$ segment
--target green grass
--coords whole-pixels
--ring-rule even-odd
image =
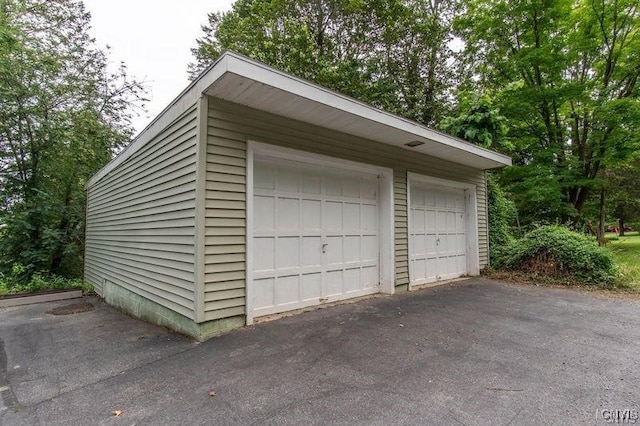
[[[613,253],[616,264],[620,270],[621,276],[620,286],[636,291],[640,291],[640,236],[638,232],[630,232],[621,238],[614,234],[607,236],[609,243],[607,246]]]

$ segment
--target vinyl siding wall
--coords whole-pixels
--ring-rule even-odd
[[[105,296],[104,281],[116,284],[185,316],[195,320],[194,257],[197,127],[197,109],[195,104],[142,148],[87,189],[85,280],[94,286],[98,294]]]
[[[337,132],[212,98],[209,102],[207,161],[205,276],[205,320],[220,318],[233,315],[244,314],[245,295],[246,183],[246,141],[252,140],[394,169],[395,224],[395,284],[398,289],[406,289],[409,281],[408,268],[407,189],[407,172],[420,173],[436,177],[476,184],[478,199],[479,236],[479,252],[481,268],[487,265],[486,191],[483,171],[456,164],[383,144]]]

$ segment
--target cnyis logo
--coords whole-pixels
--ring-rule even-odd
[[[597,420],[602,420],[609,424],[633,424],[637,423],[639,418],[638,411],[634,409],[598,409],[597,412]]]

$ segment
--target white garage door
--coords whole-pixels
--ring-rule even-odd
[[[410,275],[411,285],[418,285],[436,281],[455,278],[467,274],[467,240],[466,236],[467,222],[467,216],[465,210],[465,191],[461,189],[436,188],[411,182],[410,203],[410,209],[411,213],[409,227]]]
[[[252,282],[253,316],[266,315],[342,299],[379,292],[378,184],[376,175],[353,172],[291,161],[256,158],[254,162],[253,227],[253,278]]]

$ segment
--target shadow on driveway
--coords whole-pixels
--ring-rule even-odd
[[[302,314],[232,332],[200,344],[122,314],[97,299],[88,299],[96,308],[91,311],[58,316],[45,313],[70,301],[0,309],[0,396],[0,423],[5,424],[321,424],[487,424],[605,423],[605,417],[629,409],[632,416],[640,410],[640,305],[636,302],[608,298],[559,289],[517,286],[483,279],[471,279],[420,291],[371,299]]]

